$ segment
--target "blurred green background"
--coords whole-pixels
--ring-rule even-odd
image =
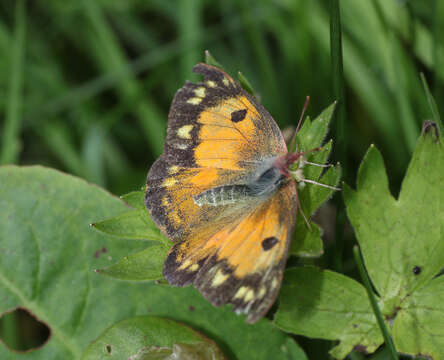
[[[199,79],[191,71],[193,65],[204,60],[205,48],[234,76],[239,69],[249,80],[281,128],[296,124],[306,95],[312,96],[308,114],[313,117],[335,100],[332,89],[333,77],[330,52],[330,31],[329,0],[131,0],[84,0],[70,1],[48,0],[0,0],[0,164],[42,164],[79,176],[108,189],[118,195],[140,188],[151,164],[162,151],[169,105],[175,93],[186,81]],[[423,121],[433,117],[419,75],[423,72],[440,110],[444,108],[444,0],[340,0],[341,11],[346,107],[345,131],[338,133],[334,122],[330,136],[345,147],[345,157],[341,156],[347,182],[353,186],[357,168],[369,145],[373,142],[383,153],[393,192],[397,194]],[[339,159],[335,154],[332,163]]]
[[[261,97],[263,103],[282,128],[296,122],[306,95],[312,96],[308,113],[313,117],[333,101],[329,35],[329,1],[278,0],[274,1],[146,0],[12,1],[2,0],[0,4],[0,56],[1,163],[44,164],[77,175],[120,194],[139,188],[151,163],[161,152],[169,105],[176,90],[188,79],[198,79],[191,71],[193,65],[202,60],[206,48],[234,75],[238,70],[245,74]],[[437,0],[402,1],[398,0],[342,0],[340,4],[343,30],[344,70],[348,115],[346,120],[347,162],[344,166],[351,182],[354,178],[357,167],[369,144],[374,143],[382,150],[393,184],[399,184],[420,130],[422,121],[431,117],[418,72],[424,72],[440,109],[443,105],[442,94],[444,75],[443,36],[444,3]]]

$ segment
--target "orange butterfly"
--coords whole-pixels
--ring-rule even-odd
[[[176,93],[169,112],[167,135],[163,154],[155,162],[148,173],[145,203],[154,221],[169,238],[175,242],[168,255],[162,272],[170,284],[183,287],[192,284],[214,305],[233,304],[236,313],[246,313],[248,322],[255,322],[264,316],[276,298],[280,287],[298,206],[296,183],[291,177],[289,166],[302,157],[303,153],[289,153],[281,132],[270,114],[232,78],[218,67],[198,63],[192,70],[203,75],[204,81],[196,84],[188,82]]]

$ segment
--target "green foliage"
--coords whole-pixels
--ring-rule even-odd
[[[188,327],[184,325],[174,321],[156,317],[143,316],[124,320],[113,326],[108,329],[86,349],[81,360],[120,359],[143,360],[163,360],[174,359],[205,360],[209,359],[216,360],[222,360],[226,359],[214,342]]]
[[[431,240],[442,227],[423,222],[435,213],[437,204],[408,208],[418,216],[409,223],[399,204],[409,203],[406,198],[390,196],[397,194],[424,120],[433,120],[443,132],[440,114],[444,109],[444,2],[437,0],[413,1],[381,0],[362,1],[350,0],[309,1],[227,0],[156,0],[36,1],[2,1],[0,11],[0,164],[42,164],[74,174],[120,195],[141,188],[150,165],[162,150],[169,105],[175,92],[188,80],[198,80],[191,67],[201,61],[205,49],[209,49],[229,73],[242,70],[238,77],[244,87],[254,94],[270,112],[284,131],[295,126],[306,94],[311,96],[310,115],[320,113],[327,104],[337,101],[347,113],[347,119],[335,116],[329,125],[335,146],[323,143],[323,150],[313,154],[312,162],[340,162],[344,179],[349,183],[369,145],[374,143],[384,156],[386,171],[376,165],[379,152],[374,148],[368,151],[368,168],[361,177],[366,186],[390,177],[390,190],[380,188],[381,200],[388,208],[365,209],[360,202],[375,201],[371,195],[344,190],[356,200],[348,212],[357,235],[362,227],[374,230],[373,238],[379,238],[379,220],[372,216],[360,225],[366,211],[381,213],[401,223],[389,223],[395,228],[404,224],[401,241],[389,234],[392,245],[371,249],[374,240],[359,238],[366,266],[374,285],[384,315],[395,316],[391,330],[398,349],[411,354],[428,351],[440,357],[441,309],[434,302],[441,296],[440,277],[430,280],[440,264]],[[144,281],[143,302],[150,293],[156,301],[165,302],[159,293],[162,259],[169,245],[146,214],[142,191],[126,194],[123,199],[131,208],[103,193],[113,205],[93,207],[94,195],[87,204],[88,192],[80,192],[68,200],[75,204],[83,201],[81,210],[63,211],[53,192],[41,196],[48,209],[38,220],[52,226],[38,227],[48,245],[37,257],[33,237],[23,235],[22,227],[3,221],[0,225],[0,268],[18,269],[19,290],[29,290],[29,283],[41,276],[45,296],[29,302],[39,307],[52,295],[58,308],[67,303],[68,324],[75,319],[91,333],[69,337],[85,346],[104,329],[120,319],[148,312],[107,288],[110,284],[126,291],[141,284],[125,284],[97,274],[79,275],[94,269],[113,278]],[[291,252],[310,259],[289,260],[290,267],[298,261],[336,270],[357,277],[352,255],[353,236],[343,224],[346,218],[340,207],[340,192],[335,202],[314,210],[332,194],[312,184],[299,191],[303,208],[307,217],[315,212],[310,232],[299,215]],[[75,294],[58,295],[61,285],[79,289],[79,298],[84,299],[85,283],[104,291],[124,314],[97,307],[104,324],[85,326],[86,319],[97,317],[81,311]],[[63,246],[70,250],[79,252],[88,251],[93,258],[79,265],[79,256],[64,254],[52,271],[23,273],[31,264]],[[339,169],[331,169],[320,178],[320,168],[305,166],[306,178],[333,185],[337,180]],[[238,357],[239,343],[235,348],[221,335],[205,325],[205,334],[218,342],[228,358]],[[309,358],[327,358],[327,352],[319,349],[335,346],[330,342],[309,342],[303,344]],[[0,318],[0,333],[16,342],[21,340],[13,337],[18,325],[12,317]],[[23,199],[19,191],[0,212],[2,217],[17,202],[24,202],[20,212],[29,215],[34,203]],[[183,292],[200,297],[189,289],[165,290],[165,297],[184,301]],[[296,343],[279,333],[282,338],[282,352],[301,351]],[[418,195],[412,199],[422,205],[421,195],[430,184],[420,181],[414,185]],[[414,259],[423,261],[420,274],[414,276],[401,266],[416,266]],[[429,238],[410,241],[419,225]],[[57,316],[62,309],[43,308],[50,318],[62,322]],[[298,144],[305,150],[317,145],[303,144],[308,135],[301,131]],[[377,254],[390,277],[375,270]],[[233,333],[248,333],[247,327],[233,325]],[[15,255],[1,250],[10,245],[20,249]],[[339,65],[340,56],[339,35],[342,39],[343,73]],[[88,222],[110,234],[104,235],[87,227]],[[200,322],[177,318],[200,330]],[[24,190],[39,181],[28,177]],[[346,328],[334,338],[348,339]],[[357,351],[350,355],[351,359],[363,359]],[[0,193],[6,195],[6,187],[0,181]],[[36,218],[19,223],[35,225]],[[37,352],[22,357],[38,358]],[[77,268],[72,279],[66,274]],[[314,130],[315,119],[306,129]],[[69,181],[62,190],[69,192]],[[51,341],[59,341],[56,332]],[[385,357],[383,350],[376,357]]]
[[[444,338],[441,334],[444,310],[440,295],[443,290],[442,277],[436,277],[444,265],[444,241],[442,227],[444,215],[443,187],[444,181],[444,141],[437,136],[436,125],[428,125],[418,141],[417,145],[397,199],[391,195],[382,157],[374,145],[370,148],[360,167],[356,191],[344,184],[344,195],[348,216],[355,231],[362,253],[367,271],[377,294],[377,301],[389,329],[392,321],[392,335],[397,352],[413,355],[428,355],[437,359],[441,358],[444,345]],[[341,341],[330,353],[337,358],[344,358],[355,346],[360,345],[368,352],[376,351],[383,340],[364,288],[357,282],[340,274],[309,268],[287,270],[281,293],[280,307],[275,318],[275,324],[286,331],[307,336]]]
[[[124,203],[103,190],[80,179],[40,167],[23,167],[8,166],[0,168],[0,281],[0,314],[19,306],[27,309],[50,328],[52,335],[49,342],[39,350],[20,356],[31,359],[79,359],[84,349],[106,329],[119,321],[136,316],[149,314],[183,322],[215,341],[225,354],[231,358],[248,359],[306,359],[305,355],[292,339],[277,329],[266,318],[253,326],[247,324],[228,307],[216,309],[193,288],[180,289],[145,282],[135,283],[119,281],[94,273],[94,269],[103,268],[107,275],[128,279],[128,272],[123,261],[107,268],[110,263],[129,254],[128,258],[146,247],[146,241],[120,239],[92,230],[88,224],[101,218],[118,217],[129,210]],[[142,272],[132,267],[132,280],[144,280],[158,278],[147,264]],[[11,354],[8,348],[0,341],[0,358],[9,359]],[[153,252],[162,246],[163,242],[152,242],[147,251]],[[131,348],[126,347],[125,351],[135,353],[141,349],[138,342]],[[178,342],[183,343],[192,330],[185,330]],[[156,269],[160,269],[161,257],[158,251],[153,259],[159,263]]]
[[[298,188],[298,197],[304,214],[310,225],[310,229],[301,213],[298,215],[295,226],[295,237],[291,245],[290,253],[296,255],[306,257],[317,257],[323,254],[323,245],[321,237],[322,232],[318,225],[313,222],[310,217],[332,194],[334,190],[317,185],[308,183]],[[312,121],[308,118],[306,118],[296,137],[296,145],[297,151],[308,151],[306,157],[308,161],[321,165],[326,163],[332,149],[332,142],[327,142],[319,151],[309,152],[321,146],[327,134],[329,125],[336,105],[332,104],[321,113],[316,119]],[[324,174],[321,167],[307,164],[303,169],[305,178],[330,186],[336,186],[339,182],[341,175],[341,168],[339,164],[335,167],[330,167]]]
[[[280,305],[274,321],[276,325],[287,332],[317,338],[332,340],[340,340],[340,344],[333,349],[331,353],[335,358],[344,358],[358,344],[365,346],[366,350],[370,352],[375,351],[382,341],[382,337],[380,333],[364,288],[356,281],[343,275],[334,272],[308,267],[295,269],[289,269],[285,274],[280,296]]]

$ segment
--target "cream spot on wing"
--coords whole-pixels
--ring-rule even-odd
[[[191,265],[192,261],[188,259],[189,260],[184,261],[180,267],[177,269],[181,270],[185,269],[189,267]]]
[[[220,285],[226,281],[229,276],[229,274],[224,274],[222,270],[223,269],[219,269],[214,277],[212,282],[212,286],[216,287]]]
[[[165,197],[162,198],[162,205],[166,207],[170,205],[170,203],[169,198],[165,196]]]
[[[167,187],[169,187],[175,185],[177,181],[175,180],[177,179],[171,178],[167,178],[163,181],[162,186]]]
[[[188,148],[187,144],[179,143],[174,143],[171,145],[177,149],[184,150],[186,150]]]
[[[234,297],[235,299],[238,298],[243,298],[245,294],[249,289],[249,288],[245,286],[241,286],[236,293]]]
[[[225,76],[222,81],[225,86],[229,86],[229,81]]]
[[[177,130],[177,136],[183,139],[191,139],[191,132],[193,128],[193,125],[185,125],[183,126]]]
[[[206,83],[208,87],[213,88],[217,87],[216,86],[216,83],[214,81],[210,80],[209,79]]]
[[[169,174],[174,174],[178,172],[179,171],[179,167],[175,165],[174,165],[170,167],[169,170]]]
[[[253,289],[249,289],[247,293],[245,294],[244,301],[248,303],[249,302],[254,299],[254,293]],[[245,311],[248,312],[248,311],[249,310]]]
[[[194,92],[197,97],[203,98],[205,97],[206,91],[205,87],[200,87],[196,89],[195,88]]]
[[[263,298],[265,296],[266,292],[266,288],[265,286],[261,286],[260,290],[259,291],[258,296],[259,298]]]
[[[198,105],[202,100],[202,98],[198,97],[194,97],[189,99],[188,98],[187,103],[194,105]]]
[[[189,269],[189,270],[194,272],[195,271],[199,269],[199,265],[196,263],[192,265]]]
[[[274,277],[271,283],[271,288],[274,289],[276,288],[278,284],[278,279],[277,281],[276,277]]]

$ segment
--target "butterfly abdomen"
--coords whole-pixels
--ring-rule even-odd
[[[236,185],[230,185],[211,188],[194,197],[194,202],[199,206],[206,205],[217,206],[233,204],[243,200],[254,198],[262,197],[266,198],[277,190],[280,186],[285,178],[276,167],[272,166],[261,174],[258,178],[248,184]]]
[[[205,205],[216,206],[227,205],[235,203],[250,196],[250,189],[245,185],[229,185],[227,186],[222,186],[209,189],[194,197],[194,202],[199,206]]]

